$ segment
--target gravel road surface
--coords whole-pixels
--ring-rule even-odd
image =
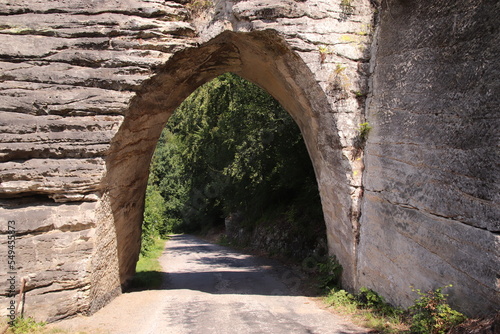
[[[57,322],[53,326],[71,331],[84,331],[88,333],[133,334],[160,334],[164,333],[185,334],[225,334],[267,333],[278,334],[305,333],[313,334],[368,333],[368,330],[356,326],[347,320],[322,308],[312,299],[301,295],[298,290],[299,278],[290,270],[274,261],[240,253],[225,247],[212,244],[189,235],[175,235],[167,242],[165,251],[160,259],[164,272],[164,281],[161,289],[155,290],[124,293],[91,317],[78,317]]]

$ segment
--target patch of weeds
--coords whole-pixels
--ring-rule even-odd
[[[344,312],[350,313],[354,313],[357,309],[358,304],[356,300],[355,296],[342,289],[338,289],[334,288],[335,289],[331,289],[327,296],[326,295],[325,300],[330,306],[334,306],[336,309],[340,309]]]
[[[448,295],[443,293],[442,290],[449,287],[452,287],[452,284],[423,293],[420,289],[411,289],[420,296],[409,309],[412,317],[410,329],[412,333],[431,334],[444,334],[452,327],[466,320],[465,316],[459,312],[452,309],[446,301]]]
[[[354,138],[353,142],[354,150],[353,159],[358,158],[363,150],[365,145],[368,138],[369,131],[373,128],[368,124],[370,123],[366,122],[360,124],[358,130],[358,135]]]
[[[364,287],[360,289],[358,294],[351,294],[346,291],[339,288],[331,289],[324,298],[325,302],[339,312],[352,316],[353,321],[360,325],[377,330],[380,333],[401,333],[424,334],[442,334],[446,333],[453,327],[465,321],[466,317],[462,314],[452,309],[446,302],[447,294],[442,293],[443,288],[451,287],[450,285],[423,293],[418,289],[413,289],[420,297],[415,300],[414,305],[407,310],[394,307],[386,302],[384,298],[372,290]]]
[[[404,310],[394,307],[388,303],[387,303],[385,299],[374,291],[365,287],[361,287],[359,291],[357,298],[362,308],[369,310],[369,313],[374,316],[374,319],[383,318],[383,327],[386,327],[385,323],[389,323],[394,325],[398,325],[403,322],[404,314]]]
[[[158,260],[162,253],[165,245],[165,240],[158,238],[156,238],[153,245],[146,255],[140,255],[136,267],[136,273],[129,283],[128,288],[131,290],[140,290],[157,289],[161,287],[162,281],[162,274],[163,270]]]
[[[14,325],[9,328],[9,332],[15,334],[34,333],[38,333],[43,330],[47,323],[43,322],[38,322],[34,319],[30,317],[17,317],[14,321]]]
[[[366,122],[360,124],[358,129],[359,133],[359,137],[362,142],[366,142],[369,133],[372,128],[369,124],[370,123]]]
[[[342,272],[342,267],[334,255],[326,257],[323,261],[319,261],[317,264],[317,268],[318,274],[317,278],[318,284],[318,288],[325,290],[329,290],[336,287],[338,288],[340,285],[341,276]]]
[[[351,315],[354,321],[362,326],[374,329],[381,333],[399,333],[404,332],[409,328],[404,322],[403,311],[394,307],[387,303],[384,299],[371,289],[361,288],[358,294],[351,294],[344,290],[340,289],[332,289],[324,299],[324,301],[341,313],[347,314]]]

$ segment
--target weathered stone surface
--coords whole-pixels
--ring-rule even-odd
[[[44,194],[58,202],[60,201],[97,200],[96,196],[88,196],[99,190],[101,179],[103,178],[105,171],[104,161],[99,158],[95,159],[30,159],[23,162],[18,162],[14,161],[4,162],[0,170],[1,176],[0,193],[0,197],[14,197],[19,195],[34,194]]]
[[[307,259],[305,263],[310,266],[309,269],[315,269],[316,265],[328,255],[327,245],[325,235],[325,227],[323,221],[310,221],[307,232],[302,229],[298,229],[296,223],[286,217],[281,217],[276,221],[266,223],[265,221],[251,230],[241,222],[243,217],[236,213],[230,216],[225,218],[225,234],[231,242],[241,245],[260,252],[265,252],[269,254],[288,257],[300,261]]]
[[[32,13],[5,17],[2,21],[1,39],[8,40],[13,38],[12,34],[34,35],[26,41],[41,41],[36,35],[68,38],[91,37],[107,37],[128,36],[137,38],[160,37],[171,35],[178,35],[185,36],[194,35],[194,31],[192,25],[186,22],[172,22],[139,17],[121,14],[106,13],[89,16],[87,15],[79,15],[47,14],[41,15]],[[55,42],[64,40],[59,38],[49,39]],[[11,48],[18,48],[24,46],[12,45]]]
[[[16,123],[22,123],[21,116],[16,113],[24,113],[38,116],[46,115],[77,116],[98,115],[123,115],[127,109],[128,103],[133,96],[133,92],[113,91],[90,87],[78,87],[67,85],[55,85],[26,82],[4,81],[0,88],[0,92],[1,110],[15,113],[10,115],[3,113],[0,122],[6,123],[2,120],[16,117],[20,120]],[[4,124],[2,131],[9,132]],[[19,133],[25,132],[20,128]],[[12,128],[10,132],[16,132]]]
[[[118,0],[104,1],[100,0],[91,2],[78,0],[70,1],[58,1],[30,0],[20,0],[18,1],[7,1],[0,4],[0,12],[6,14],[40,13],[41,14],[61,13],[84,14],[93,15],[107,12],[112,13],[120,13],[140,17],[159,17],[173,19],[187,16],[185,8],[173,1],[161,1],[155,0],[151,1],[131,0]]]
[[[38,158],[93,158],[103,156],[108,148],[111,139],[119,125],[122,117],[102,116],[80,117],[73,117],[68,120],[59,116],[37,116],[15,113],[0,112],[0,136],[3,146],[0,150],[0,161],[16,161]],[[88,136],[89,131],[93,131],[93,136]],[[8,181],[3,178],[3,182]]]
[[[125,90],[137,90],[142,82],[146,79],[150,71],[139,67],[107,68],[91,68],[60,63],[41,63],[33,64],[25,63],[21,64],[0,62],[0,69],[3,73],[0,79],[12,81],[20,81],[53,84],[62,83],[69,85],[100,88],[120,91]]]
[[[359,257],[359,282],[381,292],[393,302],[407,306],[415,296],[410,289],[410,285],[425,290],[452,283],[450,297],[454,306],[469,314],[486,314],[497,310],[500,300],[498,274],[500,270],[500,200],[498,150],[500,121],[498,117],[499,93],[498,80],[494,79],[500,72],[498,64],[493,55],[500,52],[498,18],[499,4],[492,1],[462,1],[427,4],[420,2],[388,1],[383,4],[374,58],[372,62],[373,80],[367,118],[373,127],[366,148],[365,196],[362,211]],[[407,290],[407,294],[394,292]]]
[[[366,0],[353,0],[350,7],[339,1],[308,0],[304,1],[280,0],[217,1],[210,7],[192,14],[184,5],[188,1],[139,0],[85,1],[0,0],[0,177],[1,217],[18,221],[20,275],[31,277],[25,309],[41,319],[54,319],[79,312],[91,314],[114,297],[133,272],[140,247],[140,229],[149,162],[160,132],[172,112],[196,87],[225,72],[231,71],[267,89],[284,107],[300,126],[316,172],[325,216],[329,251],[337,255],[344,268],[343,284],[352,289],[365,285],[378,291],[395,304],[407,305],[413,298],[409,284],[424,290],[453,283],[452,304],[470,314],[493,311],[500,304],[498,276],[500,269],[499,256],[498,104],[499,5],[496,1],[446,0],[430,4],[423,1],[384,0],[381,4]],[[365,121],[365,114],[372,128],[364,150],[358,126]],[[5,225],[1,225],[2,250],[6,242]]]
[[[97,224],[94,218],[96,203],[68,204],[55,204],[51,201],[40,202],[36,198],[34,201],[26,200],[21,201],[5,200],[1,202],[0,215],[5,221],[14,219],[17,234],[14,258],[17,266],[16,285],[18,290],[21,278],[26,278],[25,311],[38,318],[52,320],[79,312],[87,312],[89,305],[90,274],[92,270],[90,264],[92,253],[95,246],[95,228]],[[0,283],[0,302],[5,305],[11,299],[6,296],[8,290],[7,281],[2,279]],[[2,224],[0,243],[3,249],[7,248],[6,224]],[[7,261],[2,261],[0,269],[2,273],[12,272],[7,266]],[[3,309],[1,315],[6,314]]]

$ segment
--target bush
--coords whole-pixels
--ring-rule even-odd
[[[318,280],[318,287],[321,289],[331,289],[335,287],[338,288],[340,287],[340,282],[342,271],[342,267],[335,256],[328,256],[324,262],[319,262],[317,266],[318,268],[319,274],[317,278]]]
[[[404,311],[394,307],[386,302],[385,299],[374,291],[365,287],[361,287],[359,293],[357,297],[359,301],[363,308],[369,308],[375,313],[381,316],[399,319]]]
[[[414,305],[409,308],[409,310],[412,316],[412,321],[410,329],[412,333],[431,334],[440,334],[445,333],[453,326],[463,322],[466,318],[464,315],[454,310],[447,304],[446,299],[448,295],[442,293],[442,289],[453,286],[449,285],[447,286],[438,288],[435,290],[424,293],[419,289],[413,289],[420,297],[416,300]]]
[[[329,293],[326,298],[326,302],[332,306],[339,307],[346,311],[350,313],[354,313],[358,307],[358,303],[355,296],[342,289],[339,290],[334,288]]]

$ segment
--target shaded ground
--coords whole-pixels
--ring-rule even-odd
[[[323,309],[310,298],[302,296],[298,291],[299,281],[293,272],[273,261],[239,253],[224,247],[212,244],[188,235],[175,235],[167,242],[166,249],[160,259],[165,272],[163,286],[160,290],[131,292],[121,295],[104,308],[91,317],[79,317],[58,322],[54,326],[72,331],[82,331],[102,333],[173,333],[177,334],[190,333],[218,334],[231,333],[303,333],[334,334],[347,333],[368,333],[368,330],[358,327],[350,322]]]

